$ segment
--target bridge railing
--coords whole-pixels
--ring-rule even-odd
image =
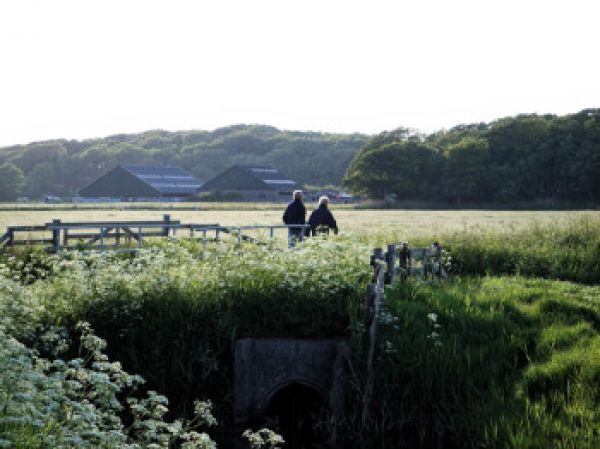
[[[0,237],[0,249],[26,245],[47,245],[47,251],[53,253],[63,250],[78,249],[104,252],[109,250],[132,251],[140,249],[144,240],[148,238],[164,238],[175,239],[184,238],[200,240],[205,244],[209,241],[217,241],[227,234],[237,241],[238,249],[241,249],[242,242],[250,242],[260,245],[272,245],[277,230],[286,230],[286,240],[288,228],[307,230],[308,225],[264,225],[224,226],[213,223],[182,223],[178,220],[171,220],[170,215],[164,215],[163,221],[124,221],[64,222],[57,219],[40,226],[9,226],[5,234]],[[264,239],[260,239],[247,233],[260,230],[268,236]],[[303,239],[303,231],[299,239]]]

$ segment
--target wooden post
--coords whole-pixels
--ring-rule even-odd
[[[408,244],[403,242],[400,246],[400,249],[398,253],[399,257],[399,266],[401,270],[402,274],[403,277],[409,274],[408,271],[409,267],[408,265],[409,255]]]
[[[59,252],[61,247],[60,236],[60,229],[52,229],[52,240],[54,254]],[[52,225],[54,226],[58,226],[62,223],[60,219],[53,219],[52,221]]]
[[[100,247],[101,253],[104,253],[104,237],[105,229],[106,228],[102,227],[100,229]]]
[[[374,360],[376,348],[377,333],[379,312],[383,300],[385,268],[381,265],[375,263],[374,270],[374,283],[367,285],[367,303],[372,301],[372,306],[369,315],[372,316],[368,328],[365,328],[366,336],[368,340],[368,348],[366,366],[366,381],[362,399],[362,406],[361,425],[364,431],[368,431],[371,426],[372,420],[370,409],[370,405],[372,397],[375,378]],[[378,260],[378,256],[382,253],[381,249],[376,249],[373,256],[374,261]]]
[[[392,245],[388,245],[388,249],[385,256],[387,265],[387,270],[385,278],[385,283],[392,285],[395,283],[396,275],[396,267],[395,269],[396,261],[396,245],[390,244]]]
[[[12,247],[14,244],[14,228],[10,227],[8,227],[7,232],[7,241],[6,246],[8,247]]]
[[[171,221],[171,215],[169,214],[164,214],[163,216],[163,220],[165,224],[165,225],[169,225]],[[163,236],[168,237],[169,235],[169,228],[170,227],[166,226],[164,227],[163,228]]]
[[[433,258],[432,265],[432,276],[435,280],[436,277],[441,278],[441,266],[442,268],[441,259],[441,248],[438,242],[434,242],[431,246],[432,254]]]
[[[376,295],[377,291],[376,286],[373,282],[367,285],[365,301],[365,309],[364,313],[363,322],[365,330],[365,337],[368,337],[367,329],[369,329],[372,322],[374,316],[373,314]]]
[[[378,271],[377,266],[378,268],[378,264],[377,262],[382,260],[384,259],[383,255],[383,251],[382,248],[375,248],[374,253],[371,257],[371,265],[373,268],[373,282],[377,282],[377,279],[376,279]]]

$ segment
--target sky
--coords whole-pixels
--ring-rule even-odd
[[[403,126],[425,132],[524,113],[571,114],[585,108],[600,107],[599,2],[592,0],[478,0],[412,1],[291,0],[163,0],[1,0],[0,5],[0,146],[56,138],[81,139],[156,129],[175,130],[201,129],[208,130],[239,123],[268,124],[282,129],[373,134]]]

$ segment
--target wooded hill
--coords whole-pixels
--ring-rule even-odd
[[[544,206],[592,207],[600,205],[600,109],[587,109],[575,114],[562,116],[548,115],[522,115],[486,123],[463,125],[428,135],[421,135],[402,128],[375,136],[354,158],[344,179],[345,183],[351,190],[379,198],[387,197],[390,202],[408,200],[447,205],[524,204]]]
[[[170,132],[158,130],[135,134],[121,134],[103,138],[80,141],[72,140],[53,140],[0,148],[0,200],[11,200],[20,195],[34,199],[47,195],[72,196],[107,170],[119,164],[169,165],[182,167],[205,182],[234,164],[273,165],[296,181],[305,184],[328,185],[339,185],[344,174],[354,154],[369,141],[370,136],[359,134],[332,134],[312,132],[284,131],[269,126],[247,125],[237,125],[209,131],[188,131]]]
[[[352,191],[390,200],[425,202],[436,206],[506,205],[527,204],[542,207],[592,207],[600,204],[600,109],[587,109],[577,113],[563,116],[530,114],[500,119],[492,122],[464,125],[426,135],[404,128],[382,133],[374,137],[361,134],[333,134],[310,132],[282,131],[270,126],[237,125],[210,131],[150,131],[138,134],[125,134],[83,141],[55,140],[0,148],[0,200],[10,200],[22,195],[33,199],[48,195],[73,196],[80,189],[117,164],[179,165],[205,182],[233,164],[271,164],[302,184],[320,185],[343,184]]]

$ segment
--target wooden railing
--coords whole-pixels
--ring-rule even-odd
[[[228,234],[237,240],[239,249],[243,241],[264,245],[272,244],[276,230],[281,229],[298,228],[307,229],[309,225],[264,225],[242,226],[223,226],[216,224],[182,223],[178,220],[171,220],[170,215],[164,215],[163,221],[74,222],[64,222],[58,219],[40,226],[11,226],[7,228],[7,232],[0,238],[0,248],[6,248],[27,245],[47,245],[47,252],[56,253],[62,250],[82,249],[99,251],[114,250],[129,251],[136,250],[142,247],[143,240],[147,238],[178,238],[182,237],[201,240],[205,243],[210,240],[219,240],[223,234]],[[268,239],[264,241],[244,233],[251,230],[263,230],[268,232]],[[36,237],[30,237],[30,233],[36,233]]]

